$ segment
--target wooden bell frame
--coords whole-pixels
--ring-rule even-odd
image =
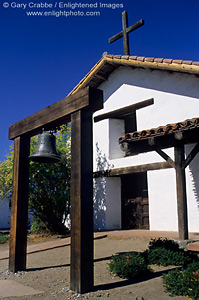
[[[97,110],[103,108],[103,92],[97,89],[87,87],[71,95],[16,123],[9,127],[9,139],[14,141],[14,160],[13,181],[10,238],[9,269],[12,273],[26,269],[27,235],[28,203],[29,177],[29,162],[28,158],[30,150],[30,137],[40,133],[43,126],[46,130],[71,122],[71,224],[71,265],[70,269],[71,285],[72,290],[79,293],[84,293],[93,290],[93,151],[92,114]]]

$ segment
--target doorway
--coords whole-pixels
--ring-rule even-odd
[[[149,212],[148,195],[147,172],[137,173],[126,175],[121,176],[121,192],[122,214],[122,229],[149,229]]]

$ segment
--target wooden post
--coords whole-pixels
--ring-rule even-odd
[[[174,151],[175,155],[175,159],[176,179],[177,197],[178,217],[178,224],[179,238],[180,240],[184,240],[188,239],[188,225],[187,210],[187,206],[186,185],[185,170],[182,166],[182,164],[184,160],[184,145],[178,145],[180,146],[176,146]]]
[[[85,109],[76,112],[71,115],[71,137],[72,135],[71,144],[72,153],[71,172],[71,270],[71,277],[70,281],[72,290],[78,293],[83,293],[91,291],[93,288],[93,161],[92,128],[92,113]]]
[[[29,166],[28,159],[30,144],[29,138],[28,138],[23,135],[21,137],[17,137],[14,141],[14,160],[13,183],[12,199],[11,214],[10,242],[9,267],[9,271],[14,272],[20,271],[26,269],[26,259],[27,237],[27,229],[28,207],[28,200],[29,178]]]

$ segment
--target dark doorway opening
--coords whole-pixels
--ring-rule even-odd
[[[147,172],[139,173],[121,176],[121,180],[122,188],[121,186],[122,218],[122,229],[149,229],[149,212],[148,195]]]

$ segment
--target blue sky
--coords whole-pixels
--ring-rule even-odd
[[[8,129],[10,125],[64,98],[84,76],[102,56],[103,52],[106,51],[111,54],[123,54],[123,44],[121,39],[112,44],[108,44],[108,39],[115,34],[122,30],[122,11],[127,10],[130,25],[143,18],[146,24],[134,32],[130,34],[130,54],[142,56],[192,60],[199,61],[199,0],[166,0],[136,0],[98,0],[82,0],[78,1],[54,0],[15,0],[2,0],[0,6],[0,39],[1,43],[0,52],[0,139],[1,143],[0,152],[0,160],[4,160],[11,143],[8,139]],[[60,11],[73,12],[99,11],[101,16],[67,16],[42,16],[27,16],[28,12]],[[56,8],[64,4],[71,5],[75,3],[88,4],[97,4],[97,8],[88,9]],[[100,3],[120,4],[121,8],[100,8]],[[42,3],[52,4],[54,8],[31,8],[35,4]],[[23,9],[24,4],[28,5]]]

